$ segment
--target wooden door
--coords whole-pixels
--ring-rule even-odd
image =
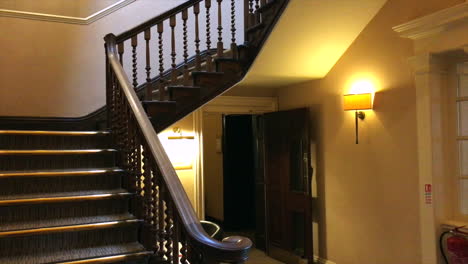
[[[297,263],[297,258],[305,258],[311,264],[313,259],[312,233],[311,178],[309,131],[309,109],[298,109],[264,114],[265,170],[267,213],[267,253],[271,256],[287,263]]]

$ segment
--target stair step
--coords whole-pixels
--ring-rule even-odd
[[[142,220],[136,219],[127,219],[125,220],[120,220],[114,221],[93,223],[81,224],[69,225],[49,227],[44,227],[28,229],[17,230],[3,231],[0,232],[0,238],[12,237],[15,236],[36,235],[56,233],[67,232],[74,232],[88,230],[94,230],[98,229],[111,228],[129,224],[142,222]]]
[[[151,251],[141,251],[143,252],[130,253],[118,255],[94,258],[80,260],[61,262],[55,264],[89,264],[116,263],[123,262],[128,263],[128,261],[132,261],[137,260],[144,258],[149,257],[155,253]]]
[[[169,93],[169,97],[171,101],[175,101],[178,103],[187,99],[189,99],[193,101],[197,101],[201,89],[200,87],[190,86],[168,86],[167,89]]]
[[[226,58],[217,58],[216,60],[215,58],[216,67],[216,71],[218,72],[222,72],[227,73],[233,75],[242,76],[243,72],[243,68],[240,61],[236,59]]]
[[[12,205],[29,204],[48,203],[71,202],[106,199],[130,196],[134,194],[128,192],[122,189],[110,191],[108,190],[102,191],[76,192],[59,193],[49,194],[51,193],[43,194],[38,194],[30,196],[17,196],[13,195],[9,196],[0,196],[0,206]]]
[[[0,230],[7,230],[22,229],[19,227],[29,228],[47,226],[51,226],[76,224],[111,221],[113,219],[123,219],[127,216],[131,215],[129,211],[130,202],[134,196],[130,195],[118,196],[108,197],[92,200],[68,200],[61,202],[22,204],[16,204],[0,206]]]
[[[204,94],[208,88],[208,90],[218,89],[223,86],[223,84],[227,82],[225,75],[223,72],[192,72],[194,86],[204,87]]]
[[[21,177],[53,177],[76,176],[93,176],[105,174],[121,173],[125,171],[119,168],[115,167],[113,168],[106,168],[84,169],[78,169],[56,170],[42,170],[20,171],[0,171],[0,178]]]
[[[25,130],[0,130],[0,135],[21,135],[52,136],[80,136],[99,135],[108,135],[111,133],[108,131],[45,131]]]
[[[16,231],[32,229],[51,227],[69,226],[76,225],[80,225],[97,223],[108,222],[112,222],[128,220],[135,219],[133,215],[129,213],[122,213],[124,214],[112,215],[103,215],[82,217],[64,218],[57,218],[41,220],[37,220],[35,219],[27,221],[13,222],[5,222],[0,225],[0,238],[3,232],[10,231]]]
[[[36,264],[40,263],[69,264],[93,264],[116,263],[128,260],[128,261],[135,260],[139,258],[143,258],[154,253],[150,251],[146,251],[141,244],[134,242],[132,243],[109,245],[105,245],[97,247],[87,248],[81,248],[69,250],[59,250],[40,254],[19,256],[0,258],[0,263],[5,264]],[[125,258],[126,255],[129,258]]]
[[[174,101],[143,101],[143,105],[148,115],[152,117],[155,117],[159,115],[162,116],[169,116],[174,113],[175,113],[177,105],[178,104]]]
[[[110,132],[106,131],[44,131],[22,130],[0,130],[0,149],[24,150],[33,149],[93,149],[97,148],[102,149],[109,148],[111,141]]]
[[[110,152],[115,152],[118,150],[112,149],[85,149],[83,150],[0,150],[0,155],[75,155],[92,154]]]

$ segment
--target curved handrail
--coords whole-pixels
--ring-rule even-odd
[[[151,152],[151,156],[157,165],[166,184],[176,209],[189,237],[197,242],[206,251],[210,252],[210,257],[220,261],[226,262],[230,261],[235,262],[241,262],[247,259],[247,254],[253,243],[247,238],[239,237],[235,237],[235,239],[227,238],[223,242],[217,241],[208,236],[202,227],[195,213],[183,187],[150,121],[139,99],[132,86],[128,77],[118,59],[117,46],[117,37],[113,34],[108,34],[105,38],[107,57],[108,62],[114,73],[119,83],[127,101],[145,140]]]

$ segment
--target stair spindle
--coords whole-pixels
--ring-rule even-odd
[[[182,11],[183,29],[183,49],[184,51],[183,56],[184,60],[184,64],[183,81],[184,85],[188,85],[189,79],[188,60],[188,55],[189,57],[188,50],[188,36],[187,25],[188,15],[188,11],[189,10],[185,9]]]
[[[157,26],[158,35],[158,39],[159,59],[159,76],[160,74],[159,83],[159,88],[158,86],[159,92],[159,100],[164,102],[165,98],[165,93],[164,74],[164,64],[163,43],[163,33],[164,29],[163,22],[160,22]]]
[[[165,247],[165,256],[168,261],[170,261],[172,257],[173,251],[172,253],[173,245],[172,235],[173,229],[173,215],[172,204],[170,196],[168,190],[166,189],[164,193],[165,205],[165,232],[166,236]]]
[[[212,66],[212,58],[210,54],[211,44],[211,21],[210,14],[211,4],[211,0],[205,0],[206,16],[206,33],[207,37],[206,40],[207,48],[206,63],[206,67],[208,72],[211,72],[213,67]]]
[[[180,260],[180,264],[187,264],[187,236],[184,230],[181,230],[181,234],[180,238],[181,244],[180,253],[181,257]]]
[[[222,22],[222,0],[217,0],[218,4],[218,35],[217,52],[217,56],[219,57],[223,57],[224,48],[223,45],[222,29],[223,31]]]
[[[152,100],[152,91],[151,76],[150,78],[151,73],[150,54],[150,48],[151,32],[149,28],[144,32],[144,36],[146,43],[146,76],[147,74],[146,83],[146,100]]]
[[[123,65],[123,61],[124,47],[124,43],[122,42],[118,44],[118,48],[119,60],[121,64],[122,65]]]
[[[157,236],[158,244],[158,249],[156,253],[157,258],[160,260],[164,259],[165,253],[165,242],[166,240],[164,235],[163,235],[165,231],[165,218],[164,205],[165,189],[162,182],[161,178],[158,177],[157,181],[158,183],[159,188],[158,205],[158,223],[159,221],[158,228],[158,238]]]
[[[236,8],[235,1],[237,0],[231,0],[231,36],[232,34],[231,43],[231,47],[232,55],[233,59],[236,59],[238,56],[236,40],[236,18],[235,14]]]
[[[171,16],[170,18],[171,36],[171,46],[172,50],[171,55],[172,65],[171,63],[172,69],[171,76],[171,80],[174,84],[177,80],[176,57],[176,49],[175,36],[176,18],[175,16]]]
[[[260,23],[260,13],[258,9],[260,8],[260,5],[259,0],[255,0],[255,20],[256,24]]]
[[[172,263],[175,264],[180,264],[179,259],[180,251],[179,251],[180,231],[179,220],[176,215],[175,213],[173,216],[172,234],[171,238],[172,240],[173,249],[172,258]],[[172,212],[176,212],[175,204],[171,203],[172,208]]]
[[[195,61],[195,69],[198,71],[200,71],[201,67],[200,48],[200,44],[199,27],[199,21],[200,5],[201,4],[197,3],[194,5],[195,25],[195,54],[196,52]]]
[[[137,76],[137,53],[136,51],[138,43],[138,35],[136,35],[131,38],[132,54],[132,60],[133,78],[133,85],[135,89],[138,85]]]
[[[249,27],[251,27],[255,25],[255,20],[254,9],[254,5],[253,0],[249,0]]]

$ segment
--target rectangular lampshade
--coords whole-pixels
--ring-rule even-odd
[[[371,93],[368,93],[364,94],[352,94],[344,95],[344,110],[365,110],[372,109],[372,95]]]

